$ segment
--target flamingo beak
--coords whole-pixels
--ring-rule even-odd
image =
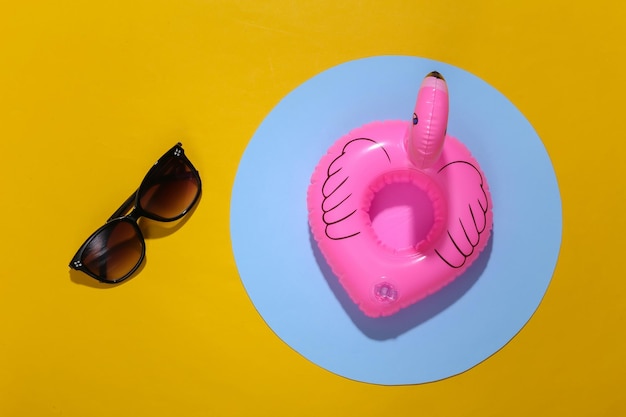
[[[430,77],[432,77],[443,80],[445,81],[444,77],[437,71],[433,71],[428,74],[427,75],[425,78]]]

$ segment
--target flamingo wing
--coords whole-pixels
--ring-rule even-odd
[[[435,251],[441,259],[452,268],[460,268],[464,266],[466,261],[474,252],[476,248],[484,239],[484,232],[488,230],[489,201],[482,174],[471,162],[461,160],[448,163],[439,169],[438,173],[463,179],[463,186],[456,189],[450,196],[451,213],[455,213],[457,217],[450,220],[448,229],[444,237],[443,242]]]
[[[329,239],[336,240],[349,238],[358,235],[363,223],[355,215],[360,207],[360,203],[354,194],[364,185],[359,183],[359,179],[366,175],[368,167],[372,166],[373,159],[384,159],[388,164],[390,160],[389,155],[382,145],[370,138],[356,138],[348,141],[343,147],[341,152],[328,166],[325,179],[321,187],[322,199],[321,209],[326,235]]]

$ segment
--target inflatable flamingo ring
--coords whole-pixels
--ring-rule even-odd
[[[374,317],[391,315],[439,290],[460,275],[477,259],[490,237],[492,226],[492,201],[484,174],[466,147],[455,138],[447,136],[448,104],[447,84],[439,72],[431,72],[422,81],[411,121],[394,120],[367,124],[339,139],[322,158],[313,173],[307,196],[310,228],[322,254],[350,297],[366,315]]]

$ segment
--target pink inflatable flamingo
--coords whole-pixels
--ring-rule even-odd
[[[431,72],[423,79],[411,121],[374,122],[358,128],[338,140],[320,161],[313,174],[307,196],[310,227],[321,252],[351,298],[366,315],[374,317],[390,315],[437,291],[463,273],[477,258],[489,239],[492,226],[492,201],[484,174],[476,161],[462,143],[446,134],[448,115],[448,92],[445,80],[438,72]]]

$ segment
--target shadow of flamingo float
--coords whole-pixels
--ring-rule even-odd
[[[431,72],[424,79],[420,87],[411,121],[394,120],[367,124],[339,139],[322,158],[313,173],[307,196],[310,228],[322,254],[350,297],[368,317],[388,316],[436,292],[462,274],[478,257],[486,245],[492,230],[492,201],[484,174],[466,147],[455,138],[447,135],[448,107],[448,92],[445,80],[438,72]]]

